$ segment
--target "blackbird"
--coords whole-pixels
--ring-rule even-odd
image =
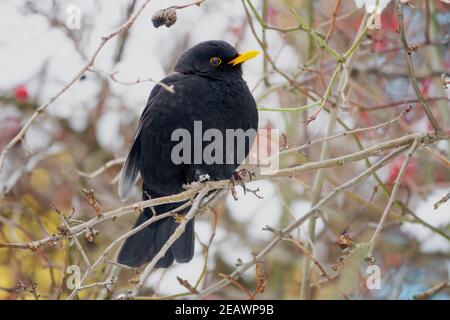
[[[202,42],[187,50],[177,61],[173,72],[161,81],[167,86],[172,86],[174,93],[160,85],[154,87],[143,112],[130,150],[121,174],[119,185],[119,195],[123,200],[128,197],[139,172],[143,180],[142,191],[142,200],[176,194],[184,191],[183,185],[206,178],[213,180],[228,179],[234,175],[236,169],[248,154],[255,137],[252,133],[243,141],[245,153],[240,158],[236,149],[243,146],[234,145],[233,156],[229,162],[225,159],[231,151],[226,149],[226,139],[218,139],[215,143],[220,146],[212,154],[217,161],[213,162],[202,159],[193,159],[195,155],[185,155],[184,152],[200,147],[203,152],[209,142],[194,135],[195,125],[201,124],[201,129],[206,133],[208,129],[214,129],[225,137],[228,129],[256,132],[258,124],[258,114],[254,99],[246,83],[243,79],[241,64],[257,55],[258,51],[250,51],[239,54],[234,47],[224,41],[215,40]],[[126,239],[117,258],[118,263],[134,267],[138,267],[152,260],[173,233],[178,224],[172,216],[153,223]],[[188,222],[184,232],[172,245],[163,257],[157,262],[156,267],[165,268],[171,265],[175,260],[180,263],[187,263],[192,259],[194,252],[194,219]],[[173,133],[178,129],[184,129],[193,137],[189,148],[183,151],[183,162],[174,161],[172,149],[180,142],[173,139]],[[134,228],[156,215],[179,208],[180,203],[171,203],[144,209],[135,223]],[[190,208],[186,208],[178,214],[185,214]]]

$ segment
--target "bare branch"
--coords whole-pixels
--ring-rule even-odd
[[[405,172],[408,163],[411,158],[419,145],[419,140],[415,140],[412,144],[406,156],[398,173],[392,189],[391,195],[377,227],[369,242],[370,245],[366,260],[370,261],[374,261],[373,255],[373,251],[376,239],[382,229],[386,219],[393,205],[394,205],[397,192],[400,186],[400,182]]]
[[[96,170],[90,173],[86,173],[78,170],[77,171],[78,174],[86,178],[91,179],[101,174],[106,170],[111,167],[117,165],[122,164],[125,162],[126,158],[117,158],[119,159],[114,159],[107,162],[99,168]]]
[[[442,130],[439,125],[434,116],[426,100],[422,94],[418,84],[411,55],[416,50],[412,50],[408,44],[406,38],[404,26],[404,16],[403,9],[404,3],[403,5],[401,1],[397,0],[398,1],[397,5],[399,25],[401,40],[404,49],[405,55],[406,64],[407,64],[409,78],[412,86],[423,109],[428,119],[436,132]]]
[[[160,250],[154,257],[146,267],[140,276],[138,282],[135,287],[133,291],[132,296],[136,296],[141,288],[142,289],[145,281],[148,277],[152,271],[158,261],[164,256],[167,251],[172,245],[183,233],[185,229],[188,222],[196,215],[199,208],[202,200],[206,197],[211,190],[207,185],[203,190],[201,190],[197,196],[192,204],[192,206],[187,214],[183,216],[183,220],[176,229]]]
[[[370,176],[379,169],[388,163],[399,154],[407,149],[409,146],[404,146],[397,149],[381,159],[363,172],[357,176],[336,188],[326,196],[323,198],[313,207],[299,219],[298,219],[282,230],[280,232],[278,236],[276,237],[268,244],[264,248],[256,257],[257,259],[262,261],[277,245],[283,238],[300,226],[312,216],[315,214],[320,214],[320,208],[327,203],[337,195],[349,188],[360,183]],[[201,299],[227,286],[231,281],[228,279],[223,279],[217,283],[201,291],[199,295],[196,296],[197,299]],[[254,265],[254,260],[243,264],[230,275],[230,278],[237,279]]]
[[[81,70],[77,72],[69,82],[58,92],[48,100],[45,104],[38,107],[31,117],[26,122],[17,134],[3,149],[0,154],[0,172],[1,172],[7,153],[18,143],[23,139],[25,134],[31,126],[34,121],[55,101],[67,91],[94,63],[98,55],[108,41],[130,28],[151,0],[145,0],[139,9],[124,23],[115,31],[103,37],[100,43]]]
[[[448,280],[435,286],[419,294],[414,295],[413,298],[415,300],[427,300],[434,296],[436,294],[450,287],[450,280]]]

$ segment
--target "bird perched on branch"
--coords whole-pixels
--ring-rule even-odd
[[[229,160],[230,150],[226,148],[226,135],[228,130],[243,131],[256,130],[258,125],[258,116],[255,102],[247,85],[242,76],[241,64],[257,55],[258,51],[250,51],[240,54],[229,43],[222,41],[207,41],[198,44],[188,50],[178,59],[173,73],[161,81],[166,86],[156,85],[152,91],[141,117],[135,137],[122,172],[119,184],[119,194],[123,200],[128,197],[139,172],[143,180],[142,191],[142,200],[176,194],[183,191],[183,185],[206,178],[214,180],[228,179],[233,176],[237,167],[248,154],[256,134],[250,134],[244,142],[234,139],[233,156]],[[134,267],[138,267],[151,261],[174,232],[178,225],[177,221],[171,216],[157,221],[128,238],[123,245],[118,256],[118,263]],[[168,267],[175,261],[185,263],[192,259],[194,252],[194,219],[188,222],[184,232],[157,263],[155,267]],[[144,209],[133,226],[139,226],[153,216],[168,212],[180,206],[180,203],[171,203]],[[178,158],[174,157],[174,151],[178,143],[173,134],[181,129],[190,134],[191,140],[187,148],[183,149]],[[208,140],[214,143],[215,149],[210,153],[214,161],[202,157],[198,158],[198,150],[201,155],[211,150]],[[198,125],[206,135],[197,136]],[[239,156],[238,148],[244,150],[244,154]],[[179,213],[187,213],[188,207]],[[168,85],[174,90],[166,90]],[[223,139],[219,138],[218,133],[222,135]]]

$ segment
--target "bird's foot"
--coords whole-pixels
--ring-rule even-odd
[[[245,182],[246,177],[249,177],[250,182],[252,178],[252,173],[251,173],[246,169],[240,169],[242,170],[235,171],[232,176],[231,178],[232,184],[233,185],[231,190],[233,196],[235,200],[238,200],[237,194],[235,188],[236,182],[240,182],[239,183],[242,187],[245,195],[247,190],[252,191],[246,187]]]
[[[235,171],[232,177],[233,185],[237,181],[240,183],[244,190],[244,194],[246,189],[245,186],[245,181],[248,176],[250,182],[252,179],[252,173],[250,172],[246,169],[240,169],[239,171]]]

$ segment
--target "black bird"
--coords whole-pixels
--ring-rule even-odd
[[[258,51],[248,51],[240,55],[233,46],[223,41],[206,41],[198,44],[185,52],[178,60],[172,74],[161,81],[166,85],[172,86],[175,92],[171,93],[160,85],[156,85],[152,91],[142,115],[134,140],[122,172],[119,184],[119,194],[123,200],[127,198],[139,172],[143,180],[143,200],[176,194],[184,191],[183,186],[204,177],[208,177],[213,180],[229,179],[243,159],[235,156],[229,163],[225,161],[210,164],[203,161],[195,163],[193,157],[181,164],[173,162],[172,151],[178,141],[171,141],[172,133],[178,129],[185,129],[194,137],[194,121],[201,121],[202,131],[217,129],[225,138],[227,129],[256,130],[258,125],[258,115],[255,102],[247,85],[242,76],[241,63],[256,56]],[[152,260],[175,230],[178,225],[174,218],[170,217],[158,221],[128,238],[123,245],[118,256],[118,263],[132,267],[138,267]],[[185,231],[158,262],[155,267],[168,267],[175,261],[185,263],[192,259],[194,251],[194,219],[187,224]],[[181,203],[173,203],[153,207],[157,215],[178,208]],[[140,215],[135,223],[134,228],[143,223],[153,216],[153,211],[147,207]],[[245,141],[245,156],[247,156],[255,135]],[[225,139],[224,137],[222,157],[226,157]],[[208,143],[201,142],[202,151]],[[180,214],[187,213],[188,209],[184,209]]]

